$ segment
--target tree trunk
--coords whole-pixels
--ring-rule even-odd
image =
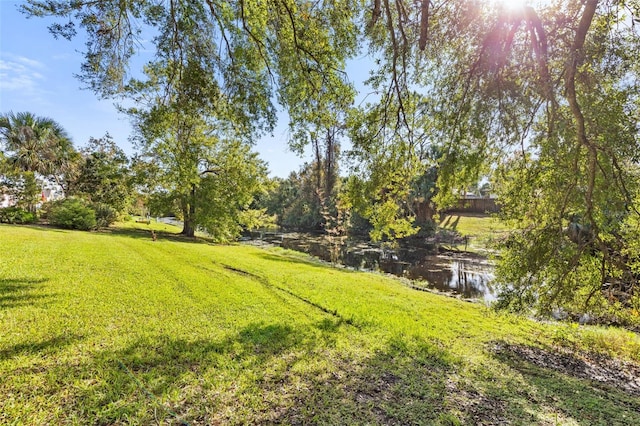
[[[318,139],[314,136],[313,143],[315,152],[316,162],[315,172],[316,182],[316,192],[321,191],[322,189],[322,157],[320,151],[320,145]]]
[[[194,237],[195,235],[195,186],[192,186],[189,196],[183,204],[182,211],[183,209],[183,229],[181,234],[190,237]]]
[[[336,155],[335,128],[327,129],[326,149],[325,168],[325,193],[328,198],[332,195],[335,184],[336,178],[336,168],[335,159]]]
[[[181,234],[186,236],[189,237],[194,237],[195,235],[195,227],[191,218],[187,218],[186,213],[182,231]]]
[[[419,42],[419,47],[421,51],[424,51],[426,47],[428,35],[429,8],[430,4],[430,0],[422,0],[421,9],[420,33]]]

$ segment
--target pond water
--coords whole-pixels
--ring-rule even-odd
[[[358,270],[377,270],[415,280],[417,285],[440,291],[454,294],[467,299],[482,299],[488,302],[496,299],[496,293],[491,284],[493,277],[493,265],[484,257],[472,253],[458,252],[440,253],[436,245],[426,245],[419,247],[401,247],[391,250],[367,242],[342,239],[330,241],[325,236],[300,233],[270,233],[260,232],[251,235],[244,240],[255,240],[307,253],[326,261],[333,261]]]
[[[466,253],[456,253],[445,255],[432,255],[413,265],[409,266],[405,275],[410,279],[427,281],[429,287],[441,291],[454,293],[468,299],[482,299],[488,302],[495,300],[497,295],[490,282],[494,279],[493,270],[493,265],[485,258],[478,256],[473,256]]]

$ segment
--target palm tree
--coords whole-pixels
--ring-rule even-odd
[[[0,142],[3,146],[6,154],[6,161],[18,170],[25,172],[32,172],[47,178],[52,178],[62,186],[61,177],[69,174],[78,158],[78,153],[74,150],[71,140],[61,125],[49,118],[36,116],[29,112],[14,113],[10,112],[0,116]]]

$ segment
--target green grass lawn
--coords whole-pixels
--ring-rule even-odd
[[[0,226],[0,424],[499,424],[640,424],[640,397],[631,390],[538,362],[535,357],[577,364],[595,359],[629,369],[640,362],[640,338],[624,330],[540,323],[506,314],[498,315],[482,306],[411,289],[396,280],[372,273],[353,272],[327,267],[280,249],[266,250],[238,245],[213,245],[183,239],[163,231],[154,243],[145,224],[128,224],[126,229],[87,233],[39,227]]]
[[[466,250],[476,252],[481,252],[491,248],[494,241],[505,235],[509,231],[508,227],[493,216],[484,214],[460,213],[445,214],[439,219],[438,228],[450,231],[454,231],[464,237],[468,237]],[[455,247],[459,249],[465,249],[459,245]]]
[[[169,233],[179,233],[182,229],[173,225],[159,222],[152,218],[148,219],[140,217],[136,217],[124,222],[121,222],[117,224],[118,229],[123,230],[145,230],[158,232],[159,231]],[[144,221],[148,221],[150,223],[145,223]]]

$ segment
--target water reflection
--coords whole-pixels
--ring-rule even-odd
[[[429,287],[442,291],[452,292],[466,298],[479,298],[489,302],[497,298],[491,283],[493,276],[493,266],[484,258],[477,256],[457,254],[448,256],[444,255],[427,256],[424,260],[408,268],[405,274],[408,278],[427,281]]]
[[[433,254],[438,252],[437,246],[412,247],[403,247],[392,250],[385,250],[366,241],[344,241],[338,246],[332,246],[323,236],[298,233],[281,234],[277,233],[262,233],[252,238],[290,249],[305,252],[326,261],[338,260],[341,264],[361,270],[379,270],[421,282],[425,287],[456,294],[468,299],[483,299],[489,302],[497,298],[491,283],[493,276],[493,265],[484,257],[470,253]],[[338,248],[338,252],[332,252],[334,248]]]

